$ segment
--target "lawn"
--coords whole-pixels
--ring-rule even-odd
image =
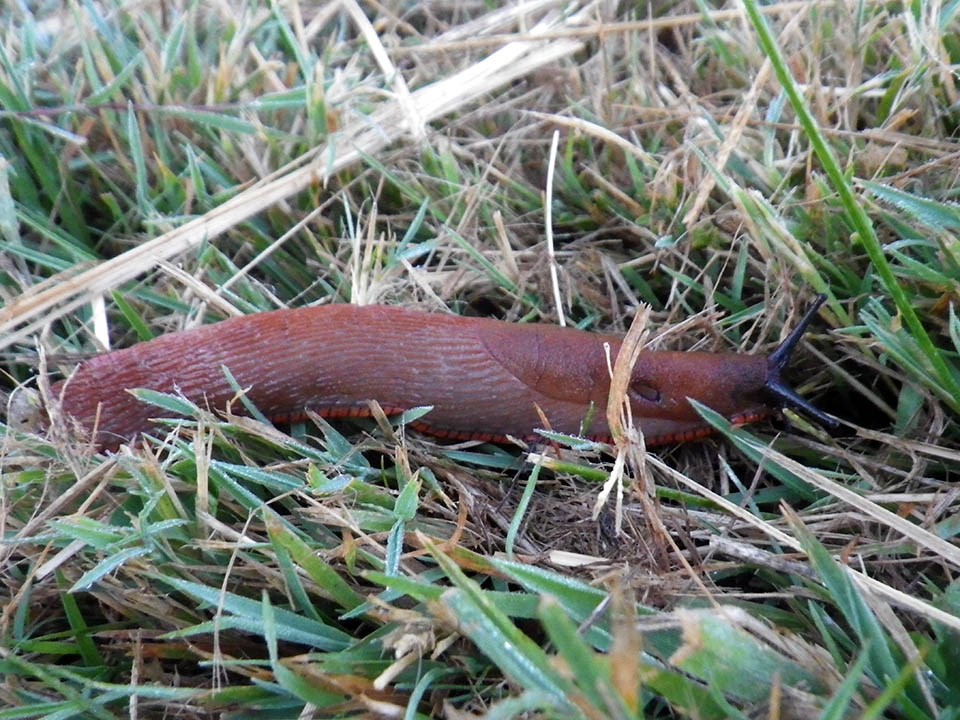
[[[38,2],[0,4],[0,416],[0,718],[717,718],[960,718],[960,441],[960,243],[960,87],[960,2],[524,2],[162,2]],[[550,432],[511,442],[452,441],[417,431],[425,409],[346,421],[311,415],[271,423],[236,386],[235,413],[169,394],[142,394],[159,415],[183,413],[111,451],[99,451],[78,428],[56,419],[54,385],[88,357],[235,317],[304,306],[380,304],[522,324],[547,323],[638,338],[645,348],[766,356],[788,336],[820,294],[826,298],[785,373],[802,396],[841,421],[835,429],[790,408],[741,427],[703,408],[704,439],[647,446],[641,417],[605,444]],[[445,346],[426,343],[395,362],[399,374],[422,362],[443,365]],[[327,345],[302,362],[352,367]],[[279,341],[262,354],[264,378],[290,349]]]

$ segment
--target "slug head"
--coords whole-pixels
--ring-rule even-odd
[[[788,406],[800,411],[828,427],[836,427],[838,423],[796,393],[783,379],[782,375],[798,342],[822,305],[825,298],[819,298],[798,326],[775,352],[768,357],[754,354],[658,351],[640,354],[634,367],[628,393],[634,413],[647,437],[657,441],[669,441],[698,437],[706,434],[702,418],[688,402],[689,398],[709,407],[737,424],[762,418],[773,408]]]

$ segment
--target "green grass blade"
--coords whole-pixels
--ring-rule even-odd
[[[788,97],[800,124],[840,199],[856,234],[856,238],[863,246],[882,281],[885,290],[891,297],[923,353],[928,358],[945,390],[946,395],[954,412],[960,412],[960,384],[949,368],[941,352],[933,343],[917,315],[906,293],[890,267],[869,217],[854,193],[853,189],[808,107],[774,38],[768,23],[761,13],[756,0],[744,0],[744,6],[762,49],[772,64],[775,74]]]

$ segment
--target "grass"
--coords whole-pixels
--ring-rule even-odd
[[[214,414],[153,393],[146,400],[187,411],[191,420],[111,454],[94,454],[73,439],[0,424],[0,718],[223,717],[960,718],[958,505],[960,362],[956,69],[959,62],[957,3],[626,4],[334,3],[103,4],[6,6],[0,12],[0,338],[4,392],[57,377],[89,354],[236,315],[318,303],[376,302],[508,319],[567,323],[590,330],[623,332],[645,302],[659,347],[769,353],[819,292],[830,298],[818,325],[800,346],[793,374],[802,393],[847,422],[835,437],[799,418],[736,429],[703,410],[720,433],[712,440],[644,452],[628,443],[612,450],[560,438],[548,449],[443,444],[403,429],[402,420],[282,425]],[[545,214],[552,221],[553,251],[545,243]]]

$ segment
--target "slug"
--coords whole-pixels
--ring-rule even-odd
[[[495,320],[430,314],[395,307],[335,305],[281,310],[251,315],[168,335],[84,361],[69,378],[51,387],[58,409],[85,429],[100,448],[111,449],[153,428],[152,419],[164,411],[136,400],[127,389],[144,388],[179,394],[194,402],[221,411],[235,395],[222,370],[226,367],[256,407],[273,422],[303,419],[307,410],[328,418],[369,416],[369,401],[376,400],[388,415],[420,406],[434,407],[414,427],[441,438],[504,442],[510,437],[535,441],[545,418],[553,431],[609,440],[605,409],[611,381],[603,343],[609,343],[611,359],[619,352],[620,338],[543,324],[518,324]],[[628,395],[635,423],[642,429],[648,447],[700,438],[712,432],[686,400],[692,397],[738,424],[754,421],[787,404],[830,426],[836,422],[803,399],[780,379],[791,353],[825,299],[822,295],[783,344],[772,355],[657,351],[642,351],[633,369]]]

